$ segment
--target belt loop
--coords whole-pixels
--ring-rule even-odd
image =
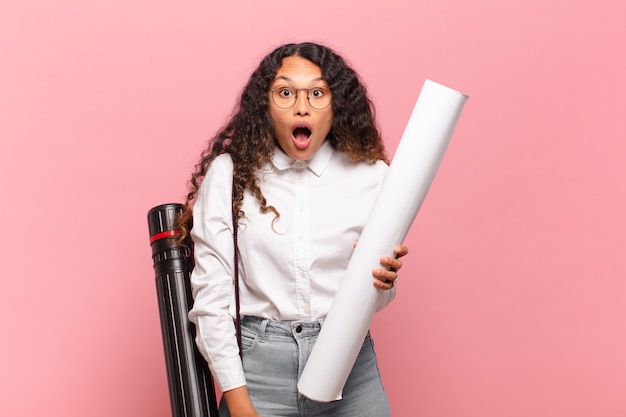
[[[267,325],[269,321],[268,319],[263,319],[259,327],[259,340],[262,344],[265,340],[265,333]]]

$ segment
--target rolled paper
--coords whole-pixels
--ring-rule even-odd
[[[362,346],[377,306],[380,290],[372,285],[372,268],[381,267],[379,260],[382,255],[394,256],[394,247],[403,241],[421,206],[437,172],[468,96],[426,79],[401,139],[378,197],[348,265],[344,278],[327,316],[314,347],[298,382],[298,389],[301,394],[315,401],[328,402],[341,399],[343,389]]]

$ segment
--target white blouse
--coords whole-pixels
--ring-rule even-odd
[[[382,160],[375,163],[354,163],[326,141],[310,161],[295,161],[277,147],[270,163],[258,175],[261,188],[268,204],[274,206],[281,216],[276,220],[273,212],[261,213],[259,203],[247,189],[242,206],[245,216],[240,220],[238,234],[240,289],[240,311],[242,316],[254,316],[276,320],[315,320],[326,316],[343,277],[354,248],[381,188],[388,167]],[[194,300],[189,319],[197,325],[196,343],[207,361],[220,390],[225,391],[246,385],[238,349],[233,321],[235,310],[233,278],[233,233],[231,203],[233,164],[229,155],[223,153],[212,162],[201,185],[193,211],[194,224],[191,233],[194,244],[195,266],[191,278]],[[395,297],[395,289],[381,292],[377,309],[385,307]],[[373,275],[363,278],[373,280]]]

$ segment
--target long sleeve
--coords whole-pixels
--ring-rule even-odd
[[[396,286],[388,290],[379,290],[379,295],[376,304],[375,311],[377,312],[381,310],[387,306],[392,302],[395,297],[396,293]]]
[[[231,305],[234,299],[233,272],[233,257],[234,253],[231,197],[233,166],[229,155],[221,155],[213,161],[201,185],[193,211],[193,225],[191,236],[194,242],[195,267],[191,275],[194,303],[188,317],[196,326],[197,331],[196,342],[201,352],[207,361],[220,390],[226,391],[246,384],[238,349]]]

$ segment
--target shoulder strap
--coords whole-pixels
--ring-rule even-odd
[[[232,212],[233,232],[234,254],[234,263],[233,278],[235,295],[236,311],[235,324],[236,330],[236,334],[240,357],[242,357],[241,323],[240,316],[239,282],[238,265],[238,246],[237,242],[238,236],[237,218],[235,210],[235,192],[234,179],[233,177],[232,196]]]

